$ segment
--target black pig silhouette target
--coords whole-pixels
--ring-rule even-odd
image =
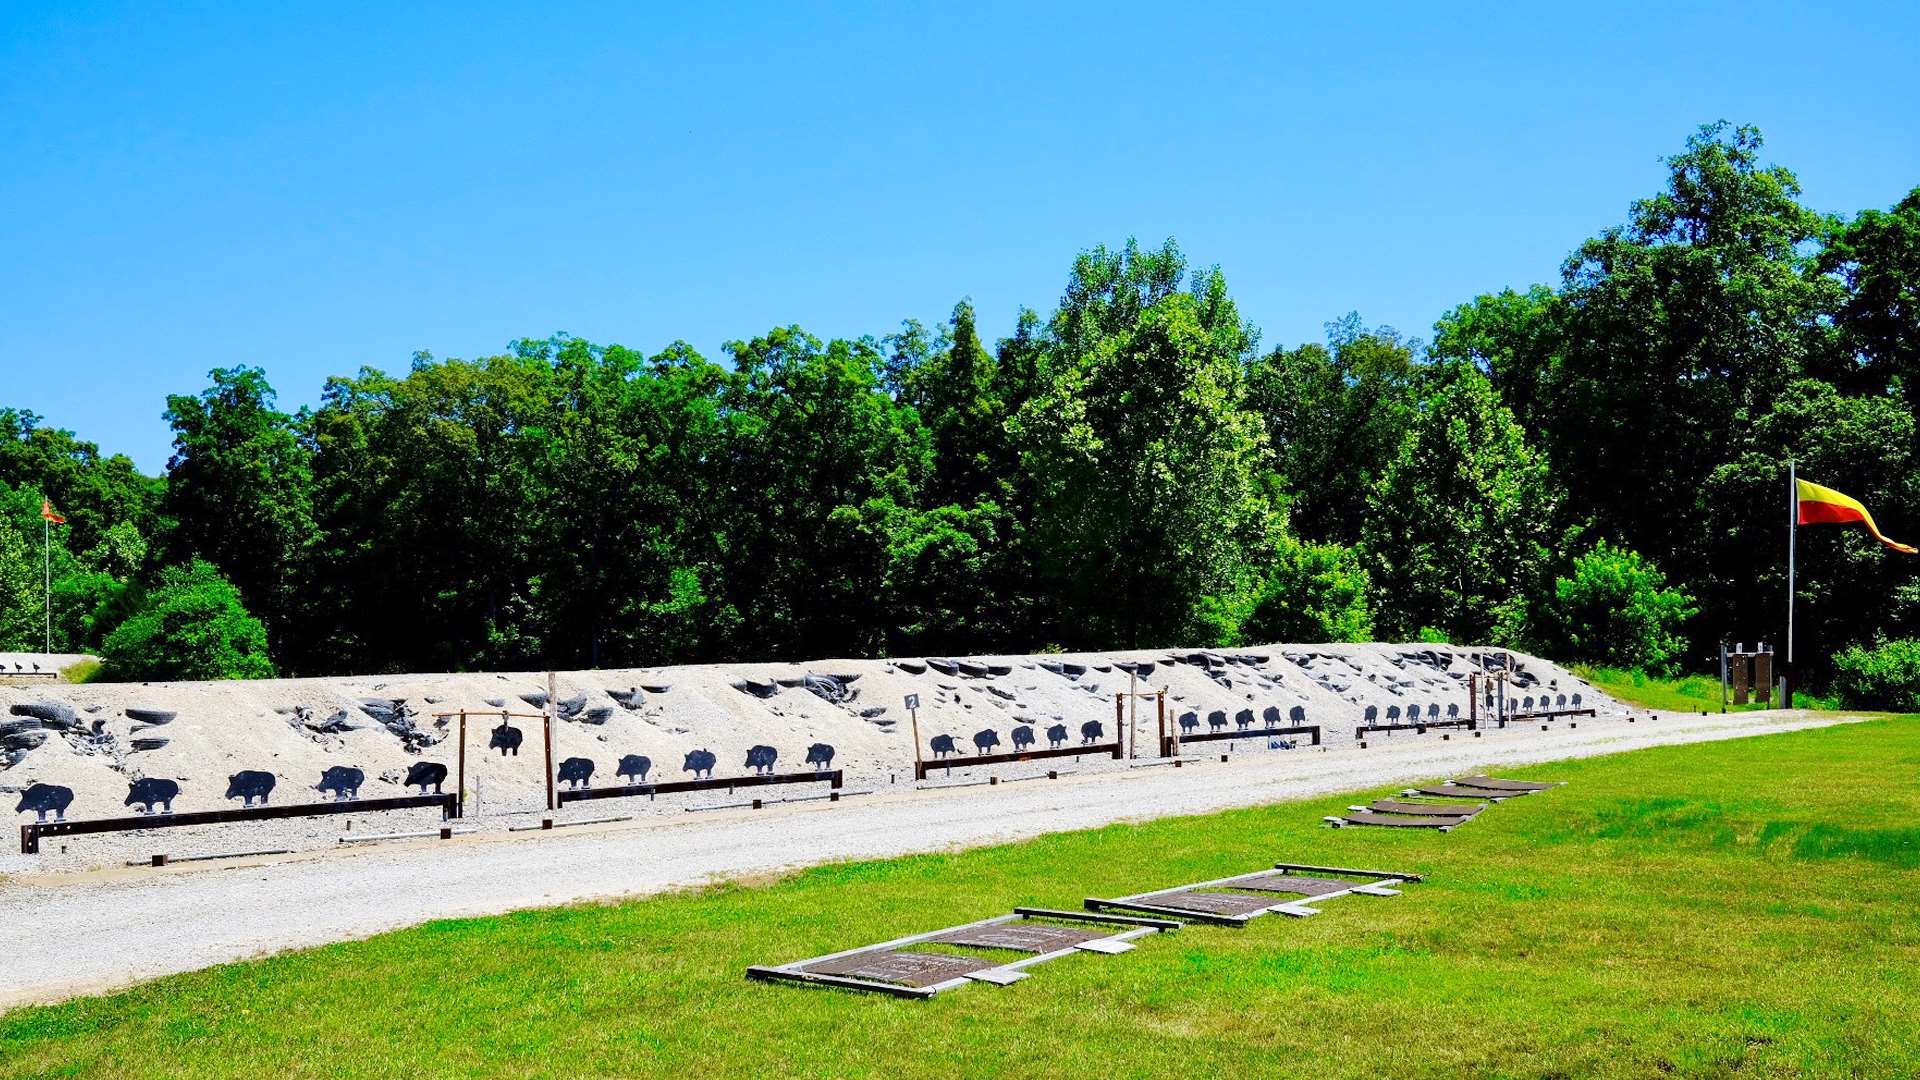
[[[594,761],[580,757],[572,757],[560,762],[557,779],[576,789],[587,786],[595,769]]]
[[[73,803],[74,794],[72,789],[64,786],[35,783],[24,789],[16,809],[17,813],[33,812],[37,814],[37,821],[46,822],[48,813],[53,813],[57,820],[65,821],[65,810]]]
[[[517,756],[523,739],[521,730],[503,722],[493,729],[488,743],[489,749],[499,749],[503,757],[510,755]]]
[[[141,807],[142,813],[156,813],[155,806],[161,808],[156,812],[171,813],[173,800],[178,797],[180,790],[179,784],[172,780],[160,778],[144,778],[130,782],[130,791],[123,805]]]
[[[426,790],[430,785],[436,794],[442,793],[442,786],[448,775],[447,766],[441,763],[421,761],[411,764],[403,782],[405,787],[418,787],[421,795],[427,794]]]
[[[254,770],[244,770],[231,775],[225,798],[230,799],[239,798],[243,807],[253,805],[253,800],[257,798],[260,805],[267,805],[272,791],[276,785],[276,777],[270,772]]]

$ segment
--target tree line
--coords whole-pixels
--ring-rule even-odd
[[[1920,379],[1920,187],[1892,208],[1836,217],[1806,208],[1793,173],[1763,160],[1759,131],[1713,124],[1669,160],[1667,185],[1571,251],[1557,282],[1478,295],[1440,316],[1428,342],[1347,315],[1319,341],[1268,348],[1234,301],[1221,268],[1193,266],[1172,241],[1081,252],[1050,315],[1023,308],[1007,338],[983,341],[967,300],[936,326],[909,320],[887,335],[824,341],[795,325],[725,344],[717,360],[679,342],[653,354],[556,335],[473,361],[418,355],[404,374],[367,368],[328,380],[317,407],[283,412],[261,366],[216,369],[206,389],[166,400],[175,442],[165,477],[153,477],[21,408],[0,411],[0,649],[40,645],[39,504],[44,495],[71,519],[55,532],[54,648],[101,651],[120,677],[555,667],[1318,640],[1441,639],[1530,647],[1558,657],[1638,667],[1699,666],[1720,639],[1776,638],[1784,621],[1785,465],[1866,501],[1892,536],[1920,532],[1913,464]],[[1801,532],[1798,637],[1811,673],[1838,650],[1920,633],[1915,567],[1850,529]]]

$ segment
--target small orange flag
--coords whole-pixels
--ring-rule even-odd
[[[47,521],[54,524],[65,524],[67,519],[53,510],[50,500],[43,498],[43,504],[41,512],[41,516]]]

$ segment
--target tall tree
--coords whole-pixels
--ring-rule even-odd
[[[521,351],[551,363],[555,373],[547,449],[538,482],[547,495],[538,511],[543,542],[534,548],[547,601],[542,610],[549,663],[632,666],[693,660],[727,644],[722,634],[737,620],[724,606],[713,467],[726,449],[718,399],[727,373],[681,342],[651,359],[617,345],[602,349],[568,338],[521,345]]]
[[[1528,444],[1523,431],[1482,373],[1467,364],[1441,364],[1423,372],[1422,407],[1412,420],[1398,454],[1376,484],[1362,528],[1361,549],[1375,588],[1384,629],[1407,639],[1423,629],[1437,629],[1454,641],[1516,643],[1525,635],[1525,604],[1545,586],[1554,522],[1558,520],[1560,495],[1551,482],[1546,459]]]
[[[1037,490],[1038,561],[1055,580],[1061,605],[1055,626],[1066,643],[1132,644],[1173,642],[1202,630],[1201,599],[1250,589],[1249,553],[1266,545],[1277,525],[1267,482],[1269,456],[1259,418],[1245,407],[1245,366],[1256,344],[1254,330],[1241,319],[1218,270],[1196,275],[1191,291],[1180,291],[1186,262],[1171,240],[1157,251],[1093,249],[1077,258],[1062,305],[1051,322],[1036,391],[1013,422]]]
[[[1004,427],[1007,418],[996,358],[980,343],[972,302],[963,299],[955,306],[944,336],[945,347],[917,366],[907,383],[905,400],[916,408],[934,443],[933,473],[923,497],[929,505],[966,505],[1001,494],[1009,481],[1015,461]]]
[[[273,636],[288,630],[295,616],[298,573],[314,536],[311,457],[301,439],[295,418],[275,408],[275,392],[258,367],[238,366],[211,372],[212,385],[197,396],[169,395],[165,417],[175,432],[163,510],[176,523],[170,542],[174,562],[201,556],[215,565],[240,591],[250,610],[258,612]]]
[[[1795,379],[1828,363],[1819,321],[1835,300],[1833,285],[1808,270],[1824,221],[1799,203],[1800,186],[1791,171],[1761,164],[1762,137],[1756,129],[1707,125],[1671,160],[1667,190],[1633,205],[1627,226],[1606,230],[1580,247],[1564,267],[1565,342],[1526,422],[1543,439],[1580,511],[1605,523],[1605,531],[1687,580],[1707,572],[1704,535],[1697,527],[1705,483],[1754,418]]]
[[[539,359],[510,354],[469,361],[419,357],[404,379],[365,369],[356,377],[331,379],[309,424],[314,451],[315,503],[323,541],[311,561],[315,613],[300,663],[335,670],[447,670],[538,665],[543,655],[538,612],[541,583],[532,554],[542,493],[536,479],[551,416],[551,368]]]
[[[727,603],[742,616],[746,636],[760,655],[873,655],[883,647],[886,635],[881,589],[887,569],[887,521],[898,509],[914,505],[931,467],[931,442],[914,409],[893,400],[882,387],[883,358],[876,341],[821,341],[792,326],[750,340],[727,343],[736,367],[720,398],[728,426],[722,554],[727,568]]]
[[[1867,390],[1896,387],[1911,408],[1920,409],[1920,188],[1915,188],[1889,211],[1869,210],[1836,231],[1818,258],[1818,269],[1842,281],[1847,292],[1834,317],[1839,343],[1848,358],[1859,364]],[[1863,380],[1853,379],[1847,383],[1858,386]]]
[[[51,500],[68,520],[68,546],[77,553],[93,549],[116,524],[135,529],[146,539],[158,535],[157,513],[164,483],[139,473],[131,460],[123,454],[103,455],[97,444],[77,438],[73,432],[45,425],[41,417],[27,409],[0,408],[0,481],[17,489],[31,488]]]
[[[1253,362],[1249,371],[1249,403],[1262,415],[1278,469],[1288,482],[1290,524],[1300,535],[1349,544],[1357,540],[1371,487],[1398,452],[1412,407],[1411,386],[1418,343],[1406,340],[1390,327],[1365,328],[1356,313],[1327,325],[1328,342],[1272,351]]]

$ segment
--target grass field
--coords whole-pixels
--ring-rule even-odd
[[[1697,675],[1663,678],[1623,669],[1574,665],[1575,673],[1619,701],[1649,709],[1678,712],[1719,711],[1723,708],[1720,685],[1716,677]],[[1841,707],[1832,699],[1797,691],[1794,695],[1796,708],[1833,710]],[[1755,702],[1745,705],[1726,705],[1727,711],[1747,711],[1766,707]]]
[[[0,1076],[766,1076],[770,1075],[1215,1076],[1912,1076],[1920,1073],[1920,722],[1905,717],[1789,735],[1662,749],[1505,772],[1568,781],[1568,787],[1503,804],[1450,835],[1318,827],[1339,798],[1069,834],[965,853],[842,865],[644,901],[442,922],[380,937],[165,979],[120,994],[0,1015]],[[925,1003],[745,982],[742,969],[1005,911],[1016,902],[1076,907],[1081,899],[1259,868],[1274,859],[1421,870],[1431,878],[1394,899],[1346,897],[1308,921],[1267,917],[1242,930],[1196,927],[1145,941],[1130,955],[1063,959],[1013,987],[970,986]]]

